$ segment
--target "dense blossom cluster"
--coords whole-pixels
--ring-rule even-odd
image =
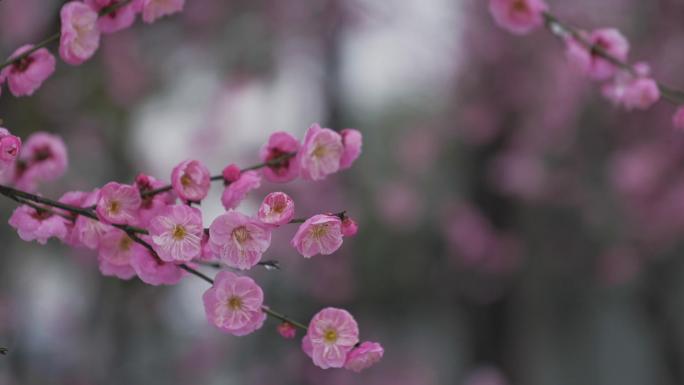
[[[341,247],[344,237],[354,235],[358,229],[356,222],[343,213],[314,215],[307,219],[294,219],[295,203],[287,194],[277,191],[266,195],[256,214],[250,216],[235,210],[251,191],[260,186],[262,177],[274,182],[290,181],[298,176],[308,180],[321,180],[333,173],[351,166],[361,153],[362,135],[358,130],[348,129],[340,133],[314,124],[308,129],[302,143],[286,132],[273,133],[260,152],[262,164],[243,170],[231,164],[219,175],[211,176],[207,167],[197,160],[184,160],[171,171],[170,185],[142,173],[130,184],[111,182],[91,191],[70,191],[55,202],[24,191],[0,184],[0,193],[22,204],[13,212],[9,222],[23,240],[44,244],[53,237],[71,246],[96,250],[101,274],[126,279],[137,277],[149,285],[173,285],[191,273],[213,284],[204,294],[203,301],[208,321],[220,330],[238,336],[249,334],[261,328],[269,314],[282,321],[277,330],[284,338],[295,338],[297,326],[307,330],[301,346],[320,368],[346,368],[357,372],[376,363],[383,356],[383,348],[375,342],[360,342],[358,324],[346,310],[327,308],[315,315],[308,327],[271,310],[264,302],[264,292],[253,279],[242,274],[258,264],[269,248],[273,231],[286,224],[297,223],[299,228],[292,240],[292,246],[304,257],[332,254]],[[68,164],[66,148],[59,137],[44,133],[33,134],[25,143],[5,129],[0,127],[0,173],[3,182],[34,191],[40,182],[54,179],[64,173]],[[212,180],[223,182],[224,190],[221,200],[226,210],[205,228],[199,204],[207,196]],[[204,262],[224,267],[213,280],[194,268]],[[100,27],[111,31],[129,23],[128,19],[116,22],[109,20]],[[88,1],[91,7],[102,2]]]
[[[603,95],[617,106],[621,106],[627,110],[640,109],[645,111],[661,99],[663,91],[661,87],[651,76],[649,64],[641,62],[631,66],[627,61],[630,47],[628,40],[615,28],[601,28],[588,32],[574,29],[561,23],[548,12],[549,7],[544,0],[490,0],[490,12],[499,26],[514,34],[526,34],[546,24],[552,32],[563,39],[566,45],[566,55],[570,63],[593,80],[603,82],[602,91]],[[684,107],[679,107],[673,119],[674,126],[684,130]],[[677,99],[672,101],[679,105],[681,101]]]
[[[59,56],[68,64],[79,65],[90,59],[99,47],[101,34],[110,34],[129,27],[134,23],[137,14],[141,14],[144,22],[151,23],[164,16],[182,11],[186,0],[86,0],[82,1],[70,1],[63,5],[60,14],[61,28],[59,34],[53,37],[59,37]],[[15,96],[31,96],[55,70],[56,59],[47,49],[27,44],[16,50],[9,58],[7,64],[0,72],[0,86],[6,81],[10,91]]]

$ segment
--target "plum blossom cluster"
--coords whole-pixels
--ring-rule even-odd
[[[186,160],[173,167],[168,184],[152,176],[139,174],[131,184],[111,182],[91,191],[69,191],[56,201],[33,194],[39,182],[54,179],[65,172],[68,162],[66,148],[60,138],[46,133],[35,133],[24,143],[6,129],[0,128],[0,172],[4,182],[23,189],[0,184],[0,193],[20,203],[8,221],[22,239],[44,244],[52,237],[70,246],[96,250],[100,272],[104,275],[126,280],[136,277],[149,285],[173,285],[192,274],[212,284],[202,297],[208,322],[222,331],[237,336],[243,336],[261,329],[269,315],[283,322],[276,329],[287,340],[296,337],[296,327],[305,330],[302,346],[315,365],[324,368],[345,368],[358,372],[378,362],[384,353],[382,346],[374,342],[360,342],[358,324],[346,310],[327,308],[318,313],[307,326],[278,313],[264,303],[264,291],[245,272],[259,264],[270,246],[273,231],[288,224],[300,225],[290,245],[305,258],[332,254],[342,246],[344,237],[353,236],[358,230],[357,223],[344,213],[324,213],[301,219],[295,218],[295,201],[285,193],[277,191],[266,194],[256,213],[249,215],[235,210],[251,191],[261,186],[262,178],[272,182],[288,182],[298,177],[315,181],[351,166],[361,153],[362,135],[358,130],[348,129],[338,132],[313,124],[307,131],[302,142],[286,132],[275,132],[260,151],[261,163],[243,170],[231,163],[218,175],[212,176],[206,166],[197,160]],[[222,202],[226,211],[205,227],[200,204],[207,196],[213,180],[223,183]],[[221,271],[213,279],[196,269],[207,264],[220,267]]]
[[[82,1],[70,1],[63,5],[60,12],[61,31],[37,45],[27,44],[20,47],[0,67],[0,86],[6,82],[11,93],[15,96],[30,96],[54,73],[56,62],[54,55],[44,46],[59,39],[59,55],[63,61],[71,65],[79,65],[90,59],[99,48],[101,34],[110,34],[132,26],[139,13],[145,23],[151,23],[164,16],[182,11],[186,0],[84,0]]]
[[[628,57],[630,46],[629,41],[615,28],[599,28],[592,31],[577,30],[563,23],[549,12],[549,7],[544,0],[490,0],[489,9],[496,23],[505,30],[518,35],[526,34],[544,25],[554,34],[565,41],[567,61],[588,77],[598,82],[602,82],[602,94],[615,105],[630,110],[647,110],[662,98],[668,100],[679,107],[673,117],[673,125],[679,129],[684,129],[684,101],[683,94],[659,84],[651,75],[650,66],[644,62],[639,62],[633,65],[629,64]]]

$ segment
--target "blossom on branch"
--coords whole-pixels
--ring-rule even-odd
[[[91,58],[98,48],[100,41],[100,30],[97,23],[98,19],[98,13],[91,7],[81,2],[73,1],[63,5],[60,13],[61,21],[61,28],[59,52],[62,59],[67,63],[73,65],[79,65]]]
[[[227,271],[222,271],[216,277],[212,287],[203,294],[203,301],[206,315],[209,322],[221,330],[237,336],[249,334],[262,327],[266,316],[262,309],[264,296],[261,288],[251,278],[237,275]]]
[[[0,73],[0,79],[6,79],[10,92],[15,96],[30,96],[41,86],[44,81],[51,76],[55,69],[56,63],[55,57],[45,48],[39,48],[39,49],[20,59],[2,69]],[[34,46],[30,44],[19,47],[10,57],[10,60],[18,57],[32,50]]]

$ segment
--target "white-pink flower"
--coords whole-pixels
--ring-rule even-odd
[[[182,11],[184,6],[185,0],[141,0],[142,16],[144,22],[151,23],[160,18],[169,15]]]
[[[209,227],[209,244],[212,251],[219,259],[231,267],[244,270],[252,267],[259,262],[263,254],[270,246],[271,238],[271,230],[259,221],[255,219],[234,211],[229,211],[216,218]]]
[[[114,182],[108,182],[100,191],[100,196],[96,208],[97,213],[100,219],[108,223],[115,224],[135,224],[137,211],[140,207],[142,201],[138,190],[135,186],[121,184]]]
[[[291,242],[292,246],[296,248],[300,254],[307,258],[320,254],[327,255],[331,254],[341,247],[343,242],[342,227],[342,222],[339,217],[331,215],[324,215],[322,214],[313,216],[301,224]]]
[[[221,201],[225,209],[228,210],[236,208],[245,198],[248,193],[252,190],[259,188],[261,184],[261,177],[259,173],[255,171],[247,171],[240,174],[237,180],[228,183],[223,192],[221,197]]]
[[[257,216],[260,221],[265,224],[274,226],[278,226],[286,224],[293,218],[295,210],[294,201],[286,194],[282,192],[272,192],[265,197],[259,208]]]
[[[348,353],[344,367],[346,369],[351,370],[357,373],[372,366],[381,360],[384,354],[384,349],[379,343],[373,342],[362,342],[359,346],[354,348]]]
[[[195,160],[186,160],[174,168],[171,176],[171,180],[173,188],[179,197],[184,200],[196,202],[200,201],[206,197],[210,188],[211,180],[210,172],[206,166],[200,162]]]
[[[260,149],[260,157],[261,161],[266,163],[278,160],[275,164],[267,166],[263,171],[264,176],[268,181],[276,183],[283,183],[288,182],[296,178],[299,174],[299,164],[294,157],[287,157],[287,154],[295,154],[299,151],[300,145],[297,139],[287,132],[278,131],[271,134],[267,143]]]
[[[343,146],[343,152],[340,161],[340,169],[342,170],[350,168],[354,162],[361,154],[363,140],[361,132],[355,129],[343,129],[340,134],[341,134]]]
[[[490,12],[498,25],[502,28],[512,33],[522,35],[530,32],[543,24],[543,13],[548,10],[548,5],[542,0],[490,0],[489,7]]]
[[[596,80],[604,80],[610,78],[616,71],[615,65],[605,59],[594,50],[589,50],[580,42],[571,37],[566,40],[566,54],[570,62],[584,73]],[[626,61],[629,50],[629,43],[625,37],[616,29],[610,28],[596,29],[590,34],[582,34],[590,45],[599,47],[604,51],[620,61]]]
[[[314,364],[322,369],[333,368],[340,368],[344,366],[347,358],[347,355],[359,341],[359,331],[357,323],[351,314],[345,310],[334,308],[326,308],[315,315],[312,319],[308,327],[307,334],[311,349],[311,356]]]
[[[336,172],[340,169],[340,163],[344,149],[341,135],[331,129],[325,128],[321,128],[318,124],[314,124],[307,130],[302,147],[298,153],[297,158],[299,162],[301,175],[303,179],[316,181],[325,179],[327,176]]]
[[[6,79],[8,85],[11,93],[15,96],[31,96],[42,84],[46,80],[51,76],[55,69],[56,61],[55,57],[45,48],[41,48],[25,57],[2,69],[0,77]],[[10,59],[16,58],[25,53],[33,49],[33,45],[28,44],[20,47],[11,55]]]
[[[74,65],[79,65],[91,58],[98,48],[100,41],[100,31],[97,24],[98,18],[97,12],[90,6],[78,1],[72,1],[65,4],[62,8],[60,13],[61,21],[61,28],[59,52],[61,58],[67,63]]]
[[[20,238],[25,241],[31,241],[35,240],[41,244],[45,244],[49,238],[54,237],[60,239],[64,239],[68,233],[66,225],[66,219],[45,210],[38,210],[25,205],[16,208],[9,220],[9,224],[16,229]]]
[[[203,294],[203,301],[206,315],[209,322],[221,330],[237,336],[243,336],[261,328],[266,316],[262,309],[264,295],[262,290],[250,277],[238,276],[232,272],[222,271],[216,276],[213,286]]]
[[[151,220],[149,230],[154,247],[161,259],[166,262],[186,262],[191,260],[200,256],[201,250],[201,242],[204,230],[202,224],[202,216],[200,210],[184,205],[172,205],[165,208],[156,217]]]

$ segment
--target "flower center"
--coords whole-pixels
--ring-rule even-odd
[[[236,296],[231,296],[233,297],[230,297],[227,303],[228,308],[234,311],[240,310],[242,307],[242,303],[243,305],[242,299]]]
[[[246,227],[245,226],[241,226],[233,230],[232,235],[234,238],[238,243],[242,243],[250,239],[250,234]]]
[[[513,2],[512,7],[515,12],[526,12],[528,9],[527,2],[526,4],[525,0],[518,0]]]
[[[121,251],[129,251],[132,244],[132,240],[127,236],[123,237],[122,237],[119,243],[119,247]]]
[[[273,206],[272,207],[273,212],[280,214],[282,214],[284,211],[286,207],[286,202],[280,200],[276,202],[275,202]]]
[[[319,239],[327,235],[328,233],[328,225],[326,224],[321,224],[317,225],[314,225],[311,230],[311,234],[313,238]]]
[[[183,240],[187,233],[186,229],[183,226],[179,225],[175,225],[172,232],[172,236],[174,240],[179,241]]]
[[[313,157],[321,159],[319,158],[321,158],[325,157],[327,153],[328,152],[326,147],[323,145],[317,145],[314,149],[312,153]]]
[[[336,330],[332,329],[328,329],[324,334],[324,339],[326,343],[332,344],[336,342],[338,338],[338,334]]]
[[[186,174],[184,174],[181,178],[180,180],[183,187],[189,187],[192,183],[192,179]]]
[[[111,214],[115,214],[119,213],[121,209],[121,205],[119,201],[113,200],[109,202],[108,206],[108,210]]]

